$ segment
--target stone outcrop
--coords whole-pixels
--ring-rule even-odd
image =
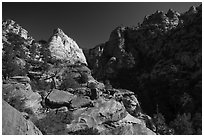
[[[80,49],[75,41],[67,36],[62,30],[58,28],[59,29],[54,30],[54,32],[50,39],[48,43],[50,52],[52,57],[58,60],[68,61],[71,63],[69,64],[80,63],[87,64],[86,59],[83,53],[82,49]]]
[[[7,102],[12,106],[21,112],[25,112],[31,115],[36,114],[38,114],[41,108],[42,108],[41,103],[40,103],[42,99],[41,98],[40,94],[33,92],[30,84],[25,82],[26,81],[21,81],[21,83],[11,80],[9,81],[8,79],[7,83],[3,84],[2,87],[2,95],[3,99]]]
[[[155,133],[150,130],[146,128],[145,123],[142,122],[142,120],[130,116],[126,111],[124,106],[120,103],[112,99],[106,100],[103,99],[105,98],[100,98],[94,103],[96,103],[93,108],[83,109],[79,109],[73,112],[73,121],[69,124],[67,125],[67,129],[66,131],[71,134],[83,134],[83,133],[88,135],[91,134],[100,134],[102,135],[106,134],[111,135],[125,135],[146,134],[150,135],[150,134],[154,135]],[[138,125],[139,129],[136,129]]]
[[[26,120],[22,114],[14,108],[7,103],[6,101],[2,100],[2,133],[4,135],[42,135],[41,131],[29,120]]]
[[[62,107],[65,106],[69,106],[70,104],[70,103],[74,97],[74,95],[68,92],[60,90],[54,89],[53,89],[49,95],[45,98],[45,101],[46,105],[52,108]]]

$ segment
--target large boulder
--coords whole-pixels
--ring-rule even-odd
[[[70,112],[67,107],[62,107],[54,109],[53,109],[46,113],[47,114],[41,117],[37,120],[34,121],[34,123],[41,131],[44,135],[67,135],[66,128],[67,127],[66,125],[71,123],[72,119],[73,119],[71,110]]]
[[[99,133],[101,129],[100,125],[102,124],[118,121],[122,119],[127,115],[124,106],[118,102],[112,99],[107,101],[102,98],[100,98],[95,102],[94,107],[88,108],[87,109],[83,108],[77,110],[73,112],[73,118],[74,118],[71,124],[67,125],[67,129],[68,133],[72,133],[77,132],[79,131],[93,128],[98,130]]]
[[[79,135],[86,134],[88,135],[93,134],[98,134],[105,135],[103,134],[114,135],[134,135],[139,134],[152,135],[156,134],[147,128],[144,121],[140,119],[136,118],[132,116],[126,111],[124,106],[119,102],[118,102],[113,99],[111,99],[99,98],[99,99],[95,101],[94,107],[88,108],[82,108],[74,111],[73,114],[73,120],[69,125],[68,123],[67,128],[66,130],[68,134],[81,134]]]
[[[75,96],[72,94],[68,92],[60,90],[54,89],[53,89],[49,95],[45,98],[45,104],[51,108],[58,108],[64,106],[69,106],[72,100]]]
[[[42,99],[40,95],[40,94],[37,93],[32,91],[31,87],[29,83],[17,83],[19,82],[11,83],[12,82],[5,84],[2,85],[2,93],[3,99],[7,102],[12,106],[21,112],[25,112],[29,114],[38,114],[40,111],[42,107],[41,104]]]
[[[16,110],[16,109],[9,105],[6,101],[2,100],[2,134],[5,135],[42,135],[41,131],[29,120],[26,120],[21,113]]]

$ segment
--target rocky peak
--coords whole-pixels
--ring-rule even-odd
[[[4,36],[8,33],[14,33],[27,40],[30,41],[30,44],[33,40],[33,38],[28,35],[28,31],[27,30],[23,28],[13,20],[9,19],[5,20],[3,20],[2,23],[2,31]]]
[[[64,35],[63,31],[59,28],[55,29],[54,29],[53,33],[55,34],[60,33],[58,34],[63,33]]]
[[[70,61],[68,62],[71,64],[80,63],[87,64],[86,59],[81,48],[80,49],[76,42],[65,34],[61,29],[58,28],[53,31],[53,34],[48,42],[50,53],[51,51],[51,56],[58,60]]]
[[[158,25],[162,26],[162,28],[168,27],[169,28],[165,28],[169,30],[176,27],[177,26],[179,22],[179,18],[180,14],[177,12],[171,9],[170,8],[166,14],[162,11],[158,11],[158,10],[154,13],[150,15],[147,16],[146,15],[142,24],[143,26],[152,25]]]
[[[193,6],[190,7],[189,10],[182,14],[181,15],[180,20],[181,20],[185,23],[183,24],[188,24],[193,22],[197,22],[200,17],[202,17],[202,5],[201,5],[197,7]]]
[[[143,23],[144,24],[159,24],[166,23],[162,21],[164,21],[168,18],[166,16],[162,11],[158,11],[158,9],[156,12],[151,15],[145,16]]]
[[[191,6],[188,12],[191,13],[197,13],[196,7],[195,6]]]
[[[202,4],[197,7],[195,8],[199,11],[201,11],[202,10]]]

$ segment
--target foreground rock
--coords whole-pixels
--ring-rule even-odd
[[[16,82],[12,83],[10,80],[7,84],[3,84],[2,87],[2,93],[3,99],[7,102],[12,106],[21,112],[25,112],[29,114],[36,114],[40,113],[40,109],[42,108],[41,103],[42,100],[40,95],[37,93],[32,91],[31,87],[29,83],[20,83]]]
[[[139,124],[131,123],[133,124],[129,123],[121,123],[118,125],[114,127],[116,128],[105,129],[107,130],[102,131],[102,133],[100,134],[105,135],[154,135],[156,134],[149,129],[144,126],[143,126]]]
[[[129,135],[142,134],[155,134],[155,133],[148,129],[142,121],[142,120],[138,119],[134,117],[131,118],[127,117],[129,115],[126,111],[123,105],[116,101],[112,99],[108,100],[105,101],[103,98],[99,98],[95,103],[96,103],[94,107],[93,108],[81,109],[77,110],[73,112],[73,120],[70,125],[69,123],[67,126],[67,132],[70,134],[99,134],[104,135],[102,134],[115,135],[126,135],[131,134]],[[138,125],[139,129],[136,129]]]
[[[65,106],[70,106],[70,103],[71,101],[74,97],[74,95],[68,92],[66,92],[61,90],[53,89],[49,95],[45,98],[45,101],[46,105],[52,108],[55,108]]]
[[[2,101],[2,120],[2,134],[5,135],[42,135],[41,131],[29,120],[26,120],[21,113],[16,110],[16,109],[11,106],[6,102],[3,99]]]

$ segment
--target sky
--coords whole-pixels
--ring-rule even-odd
[[[155,2],[154,3],[148,2],[127,2],[114,2],[110,3],[102,2],[75,2],[77,3],[69,2],[34,2],[29,2],[25,3],[21,2],[13,3],[15,2],[2,2],[2,19],[11,19],[15,21],[25,29],[28,31],[30,36],[31,36],[36,40],[48,40],[52,34],[55,28],[59,28],[63,30],[65,34],[74,39],[81,48],[90,48],[94,47],[99,44],[108,41],[111,31],[117,27],[121,25],[126,26],[137,26],[138,23],[143,21],[145,15],[149,15],[153,13],[157,10],[167,12],[170,8],[182,13],[188,10],[192,6],[199,6],[201,2],[198,3],[194,2],[161,2],[163,3]]]

